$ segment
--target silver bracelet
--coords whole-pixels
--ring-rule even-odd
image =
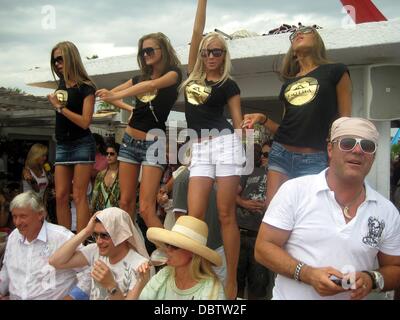
[[[301,270],[305,264],[303,262],[299,262],[296,267],[293,278],[297,281],[301,281],[300,278],[300,274]]]

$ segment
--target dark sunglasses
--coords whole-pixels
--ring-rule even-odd
[[[216,48],[214,49],[202,49],[200,52],[201,57],[204,58],[208,57],[212,54],[215,57],[221,57],[226,51],[222,49]]]
[[[181,248],[174,246],[170,244],[165,244],[165,247],[168,249],[173,250],[177,250]]]
[[[265,158],[268,158],[269,156],[269,152],[262,152],[262,156]]]
[[[64,62],[63,60],[63,56],[58,56],[54,58],[53,59],[53,63],[56,64],[56,63],[60,64]]]
[[[374,154],[376,152],[377,146],[375,142],[370,140],[358,138],[342,138],[331,142],[333,143],[338,142],[339,149],[342,151],[347,152],[351,152],[356,146],[358,144],[364,153],[370,154]]]
[[[100,232],[100,233],[95,232],[91,235],[95,238],[96,242],[98,239],[99,238],[103,240],[108,240],[110,239],[110,235],[108,233],[104,233]]]
[[[143,48],[139,51],[139,55],[142,57],[144,57],[145,53],[147,56],[151,56],[154,55],[155,51],[155,50],[159,50],[161,48],[145,47],[147,48]]]
[[[296,37],[297,35],[302,34],[308,34],[314,32],[314,28],[310,27],[304,27],[296,30],[289,36],[289,40],[292,42]]]
[[[114,152],[106,152],[106,155],[109,156],[114,156],[117,154]]]

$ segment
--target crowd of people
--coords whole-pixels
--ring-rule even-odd
[[[178,299],[364,299],[372,292],[392,291],[400,288],[400,216],[395,206],[369,186],[365,179],[373,164],[378,147],[379,134],[373,123],[365,119],[352,117],[352,86],[349,69],[343,64],[331,62],[327,57],[324,43],[315,26],[294,28],[288,39],[289,49],[282,63],[280,76],[283,83],[279,95],[285,110],[280,123],[273,122],[266,113],[241,114],[241,89],[231,76],[231,62],[228,44],[221,34],[213,32],[205,35],[207,0],[198,0],[188,58],[187,77],[183,77],[179,59],[168,37],[160,32],[144,35],[139,39],[137,58],[140,74],[112,89],[97,88],[85,70],[77,46],[67,41],[56,44],[51,51],[50,65],[58,87],[48,98],[56,113],[56,148],[54,174],[46,162],[48,148],[35,143],[28,153],[22,174],[23,192],[10,200],[9,209],[1,197],[0,227],[10,227],[0,272],[0,299],[124,300]],[[96,97],[132,113],[120,146],[113,141],[106,144],[90,130]],[[165,122],[180,93],[184,95],[188,140],[177,152],[186,155],[185,161],[175,163],[167,144]],[[258,123],[271,133],[269,140],[249,146],[248,135]],[[251,174],[243,174],[243,167],[253,167]],[[123,101],[133,96],[134,107]],[[224,107],[229,109],[231,122],[225,116]]]

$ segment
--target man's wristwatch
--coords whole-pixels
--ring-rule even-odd
[[[111,296],[112,296],[117,293],[118,289],[118,287],[116,286],[110,289],[107,289],[108,294]]]
[[[380,272],[376,271],[361,271],[367,274],[371,277],[373,285],[372,288],[373,291],[378,292],[382,291],[384,287],[384,280],[383,276]]]
[[[62,113],[62,108],[63,110],[64,106],[58,106],[60,107],[56,107],[56,109],[58,113]]]

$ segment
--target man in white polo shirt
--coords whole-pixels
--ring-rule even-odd
[[[261,263],[278,274],[273,292],[273,299],[363,299],[372,291],[385,291],[392,290],[400,286],[400,216],[393,204],[371,188],[364,180],[374,161],[378,138],[378,133],[375,127],[370,121],[360,118],[342,117],[332,124],[328,154],[331,162],[328,168],[319,174],[306,176],[290,180],[283,184],[269,206],[259,231],[255,249],[255,257]]]

